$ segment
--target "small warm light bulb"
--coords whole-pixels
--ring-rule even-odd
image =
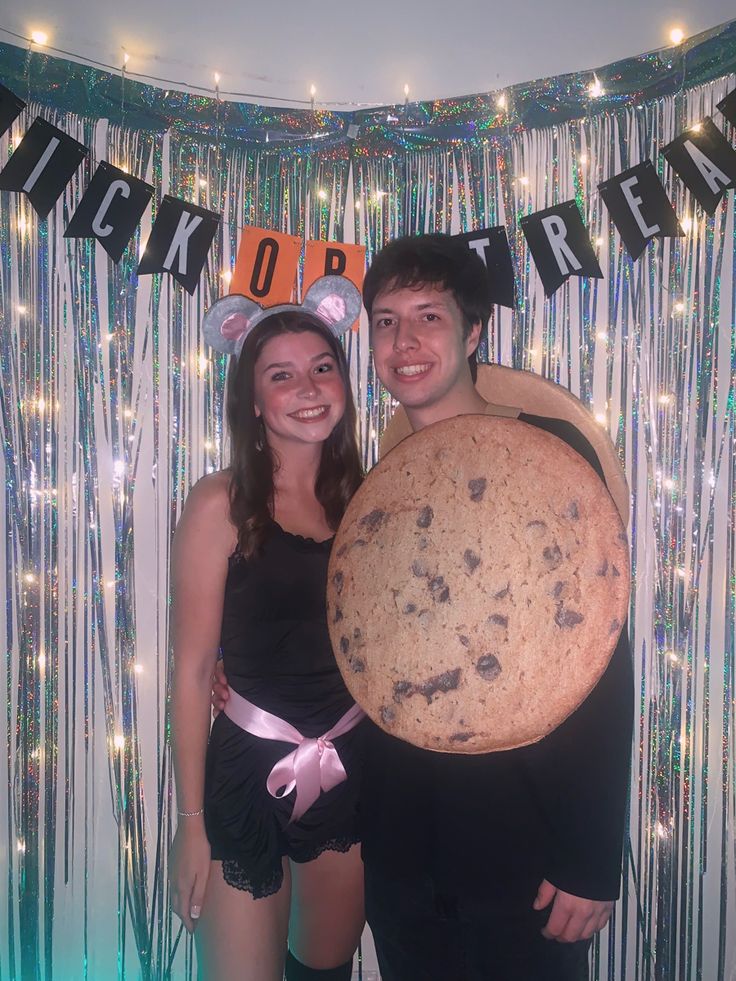
[[[140,663],[136,663],[133,665],[133,669],[136,674],[140,674],[143,673],[143,667]]]
[[[673,308],[676,313],[681,313],[684,311],[685,307],[683,302],[676,302]]]
[[[670,490],[674,489],[674,481],[670,478],[668,478],[663,481],[663,485],[665,489]]]
[[[116,734],[113,740],[114,747],[118,750],[122,750],[125,745],[125,739],[124,735],[120,734]]]
[[[579,161],[581,165],[585,165],[587,163],[588,159],[587,154],[583,153],[579,155]]]
[[[24,841],[21,839],[17,839],[17,851],[21,854],[25,854],[26,850],[26,846]]]
[[[604,331],[599,331],[596,335],[597,339],[603,341],[607,341],[608,339],[608,333]]]
[[[310,89],[310,96],[312,100],[315,98],[316,94],[316,86],[313,84],[311,84]]]
[[[658,400],[659,404],[664,405],[669,405],[672,400],[672,395],[664,393],[659,396]]]
[[[605,90],[602,85],[596,74],[594,72],[593,78],[593,82],[588,85],[588,93],[591,98],[599,98],[605,94]]]
[[[48,37],[47,33],[41,30],[33,30],[31,33],[31,39],[33,43],[41,46],[46,45],[48,41]]]
[[[356,210],[360,210],[361,204],[360,200],[356,200],[354,206]]]
[[[529,183],[529,178],[525,176],[523,176],[518,179],[520,184],[523,186],[527,186]]]
[[[14,150],[18,148],[23,140],[23,136],[19,135],[14,137],[12,141],[12,146]]]
[[[214,72],[214,76],[215,86],[219,86],[220,81],[221,77],[219,72]]]
[[[222,274],[222,278],[225,285],[229,287],[232,280],[232,273],[229,269],[225,269]]]
[[[685,234],[689,234],[692,229],[693,225],[692,219],[690,217],[686,217],[680,220],[680,224]]]
[[[403,89],[405,100],[409,101],[408,100],[410,89],[409,85],[405,84]]]
[[[690,127],[690,131],[696,133],[700,133],[702,130],[702,124],[701,122],[697,122]]]
[[[496,100],[496,106],[500,109],[505,110],[507,107],[507,99],[506,95],[502,93]]]
[[[123,58],[124,66],[127,66],[129,62],[130,58],[130,56],[128,52],[124,49],[123,50]]]
[[[28,222],[24,215],[20,215],[17,225],[19,233],[22,238],[27,233],[29,226]]]
[[[327,192],[323,189],[318,190],[318,197],[322,200],[326,200],[328,195],[327,196]]]
[[[39,668],[40,672],[44,672],[46,665],[46,656],[40,653],[37,659],[37,664]]]
[[[27,310],[26,306],[22,305],[18,305],[16,308],[17,312],[22,315],[26,313],[28,311]]]
[[[205,178],[200,177],[198,181],[200,188],[206,188],[208,185],[207,179]]]
[[[679,27],[674,27],[670,32],[670,39],[673,45],[678,45],[682,43],[685,37],[684,31]]]
[[[595,419],[599,424],[604,425],[606,424],[607,420],[605,413],[595,413]]]
[[[39,414],[43,414],[45,410],[46,406],[46,402],[43,398],[39,398],[37,402],[37,406]]]
[[[31,573],[27,573],[23,576],[24,580],[27,584],[32,584],[36,582],[35,576]]]
[[[600,247],[604,244],[604,240],[602,237],[598,237],[597,239],[596,237],[595,244],[599,247]]]

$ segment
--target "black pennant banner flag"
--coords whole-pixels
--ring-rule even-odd
[[[709,215],[713,214],[727,189],[736,186],[736,152],[710,118],[706,118],[696,126],[682,134],[662,150],[663,155],[700,204]]]
[[[220,220],[220,215],[166,194],[162,201],[149,239],[138,266],[138,275],[168,271],[191,295],[196,290],[198,280]]]
[[[12,92],[4,86],[0,84],[0,135],[4,134],[25,107],[26,103]]]
[[[572,275],[584,277],[604,278],[575,200],[571,200],[521,218],[520,223],[541,278],[546,296],[550,296]]]
[[[153,187],[106,162],[101,162],[64,233],[68,238],[96,238],[115,262],[119,261],[153,195]]]
[[[492,303],[512,308],[515,306],[515,281],[513,265],[505,226],[497,226],[481,230],[462,234],[455,236],[466,243],[468,247],[477,252],[484,261],[487,268],[491,287]]]
[[[87,148],[39,116],[27,132],[0,174],[0,189],[26,193],[33,207],[41,218],[46,218],[74,173],[89,152]]]
[[[646,161],[600,184],[599,191],[621,236],[623,243],[633,259],[637,259],[643,252],[651,239],[657,237],[676,237],[684,234],[680,226],[673,208],[651,160]]]
[[[732,125],[736,126],[736,88],[717,104],[717,107],[723,115]]]

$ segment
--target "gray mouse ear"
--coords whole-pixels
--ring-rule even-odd
[[[308,290],[302,304],[303,308],[311,312],[324,321],[337,336],[348,330],[360,315],[362,300],[360,292],[350,280],[338,275],[328,275],[316,280]]]
[[[264,312],[261,306],[249,298],[238,294],[229,294],[216,301],[214,305],[207,310],[202,321],[202,329],[205,342],[213,349],[229,354],[238,354],[247,334],[262,316]]]

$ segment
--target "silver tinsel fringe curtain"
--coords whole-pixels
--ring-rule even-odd
[[[166,859],[175,820],[167,731],[168,573],[170,539],[187,490],[198,477],[228,460],[221,415],[226,361],[202,347],[201,313],[225,288],[242,226],[254,224],[303,236],[362,242],[371,254],[391,235],[429,230],[456,231],[506,223],[517,270],[518,310],[496,310],[482,348],[485,359],[537,371],[572,389],[610,431],[626,468],[632,492],[631,536],[635,577],[631,622],[639,705],[623,895],[610,927],[593,947],[593,977],[613,981],[730,979],[736,970],[736,821],[734,711],[736,439],[736,269],[734,192],[707,218],[658,157],[659,148],[706,114],[733,137],[714,104],[736,86],[734,31],[714,55],[712,37],[690,55],[706,72],[694,80],[671,64],[665,91],[650,58],[646,86],[618,71],[620,100],[554,115],[550,92],[570,93],[572,75],[516,92],[522,110],[500,125],[486,96],[416,108],[390,132],[372,112],[359,121],[369,135],[355,143],[337,138],[336,114],[274,114],[261,107],[230,107],[205,100],[181,108],[191,127],[171,125],[165,94],[141,85],[131,105],[112,99],[90,110],[94,79],[104,89],[102,73],[48,59],[36,66],[18,55],[4,81],[31,104],[0,143],[1,162],[38,112],[92,150],[47,221],[39,221],[23,196],[0,194],[0,345],[4,568],[6,786],[0,782],[0,843],[4,884],[0,899],[0,977],[32,979],[194,977],[193,951],[169,910]],[[118,266],[94,242],[64,239],[63,231],[98,160],[121,164],[156,187],[224,214],[199,290],[191,298],[167,277],[136,277],[137,258],[155,217],[149,213]],[[597,183],[650,156],[689,232],[683,240],[654,241],[636,264],[629,259],[595,189]],[[520,216],[573,197],[579,202],[606,277],[601,281],[573,279],[546,301],[517,222]],[[377,440],[393,406],[372,372],[365,326],[347,338],[367,464],[377,459]]]

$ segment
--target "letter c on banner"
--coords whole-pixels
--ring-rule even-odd
[[[115,195],[119,193],[122,197],[126,199],[130,197],[130,186],[124,180],[114,180],[110,184],[96,213],[91,226],[95,235],[101,238],[110,235],[114,229],[111,224],[102,224],[106,216]]]

